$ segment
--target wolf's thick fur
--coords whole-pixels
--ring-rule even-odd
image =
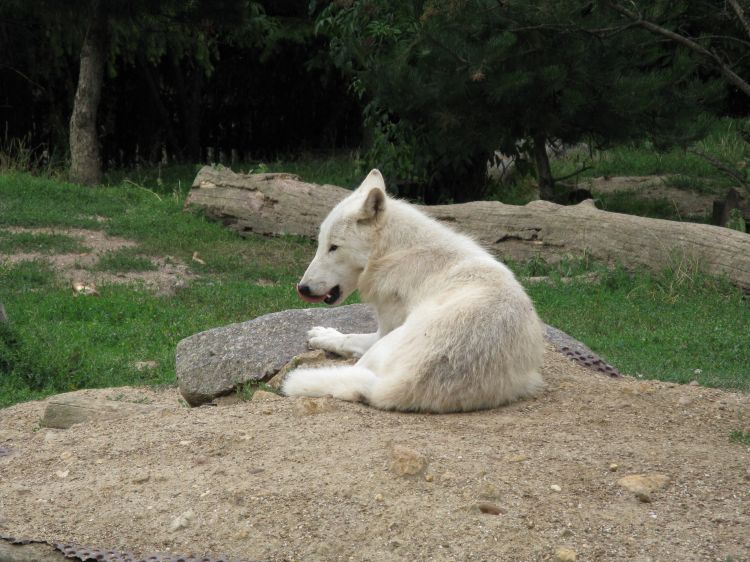
[[[309,346],[360,358],[354,366],[295,370],[289,374],[282,388],[286,395],[320,396],[329,395],[345,400],[365,401],[376,408],[440,413],[491,408],[533,394],[543,384],[539,373],[543,354],[542,326],[530,300],[510,270],[468,238],[431,219],[407,203],[386,197],[382,175],[373,169],[357,190],[335,207],[321,225],[317,252],[297,289],[307,301],[337,304],[358,288],[363,300],[375,306],[379,328],[376,334],[342,334],[331,328],[314,327],[309,333]]]

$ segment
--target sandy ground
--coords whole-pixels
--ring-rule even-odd
[[[45,402],[26,403],[0,410],[0,526],[0,535],[72,542],[97,548],[219,556],[256,560],[513,561],[568,559],[607,561],[750,561],[750,446],[730,441],[730,432],[750,427],[750,396],[725,391],[624,378],[612,379],[586,370],[548,350],[544,372],[548,387],[538,398],[491,411],[442,416],[393,413],[326,399],[268,399],[191,409],[179,405],[177,390],[120,389],[88,390],[76,394],[150,403],[154,412],[122,420],[97,420],[62,430],[38,428]],[[638,496],[617,483],[630,474],[660,474],[663,488]]]

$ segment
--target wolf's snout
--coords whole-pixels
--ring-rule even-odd
[[[325,299],[327,295],[313,295],[312,291],[308,285],[304,284],[298,284],[296,288],[298,295],[304,300],[308,302],[315,303],[319,302]]]
[[[336,303],[339,299],[341,295],[340,285],[335,285],[332,289],[324,294],[318,295],[313,294],[309,286],[305,284],[298,284],[296,287],[298,294],[302,299],[308,302],[316,303],[322,301],[330,305]]]

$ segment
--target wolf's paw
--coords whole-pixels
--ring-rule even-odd
[[[320,349],[337,353],[341,353],[341,345],[345,336],[335,329],[317,326],[308,331],[308,347],[312,349]]]

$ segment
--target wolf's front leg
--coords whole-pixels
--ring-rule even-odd
[[[312,349],[320,349],[332,352],[345,357],[361,357],[379,338],[378,333],[364,334],[343,334],[333,328],[319,327],[314,327],[308,331],[308,346]]]

